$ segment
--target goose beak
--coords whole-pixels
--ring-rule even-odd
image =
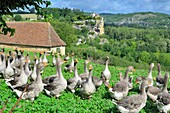
[[[72,53],[72,57],[73,56],[76,54]]]
[[[65,63],[68,61],[66,60],[61,59],[61,61],[63,61]]]
[[[41,50],[40,54],[42,55],[43,53]]]
[[[63,60],[64,63],[67,63],[67,60]]]
[[[112,88],[112,87],[108,82],[104,82],[105,86],[109,88],[108,89]]]
[[[43,62],[44,67],[48,66],[48,63],[47,62]]]
[[[153,77],[153,80],[156,81],[156,79],[157,78]]]
[[[89,60],[87,60],[87,63],[92,62]]]
[[[28,59],[27,59],[24,61],[28,63]]]
[[[109,59],[109,56],[107,56],[107,59]]]
[[[137,80],[136,79],[135,84],[138,84],[140,82]]]
[[[89,67],[89,70],[92,70],[93,68],[91,64]]]
[[[78,63],[78,59],[75,59],[75,62]]]

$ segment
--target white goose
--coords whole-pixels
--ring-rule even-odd
[[[57,78],[58,78],[59,74],[58,73],[58,67],[57,62],[61,62],[63,61],[59,61],[63,59],[61,59],[59,54],[56,55],[58,55],[58,59],[57,57],[58,61],[57,61],[55,57],[56,63],[55,62],[56,69],[56,73],[43,79],[43,83],[45,84],[49,84],[54,82],[53,81]]]
[[[134,71],[134,67],[133,66],[129,66],[126,70],[124,78],[120,81],[118,82],[117,82],[112,88],[108,82],[105,82],[105,85],[109,88],[109,92],[112,98],[117,99],[115,100],[119,100],[127,96],[129,89],[129,81],[128,83],[129,78],[128,75],[129,71]]]
[[[152,74],[152,70],[154,66],[154,63],[151,63],[150,66],[149,70],[148,75],[146,78],[147,82],[148,80],[149,85],[147,86],[153,86],[153,82],[154,84]]]
[[[52,63],[54,67],[56,64],[56,59],[55,54],[56,53],[52,52]]]
[[[37,65],[38,59],[36,58],[34,58],[34,65],[33,70],[31,74],[32,75],[30,75],[32,80],[35,81],[37,77]]]
[[[44,88],[44,84],[43,84],[41,75],[40,71],[48,64],[46,62],[42,62],[38,64],[37,65],[37,75],[36,80],[29,84],[27,84],[17,87],[15,87],[13,91],[16,92],[17,96],[20,97],[22,93],[26,86],[27,88],[25,92],[24,92],[21,98],[24,99],[29,99],[33,101],[34,101],[34,98],[39,96],[39,92],[40,93],[42,92]]]
[[[16,87],[21,86],[27,83],[28,79],[28,77],[25,73],[23,65],[24,62],[21,62],[21,67],[20,65],[21,70],[21,74],[19,76],[15,76],[14,78],[9,81],[6,81],[6,84],[12,88],[12,89]]]
[[[84,63],[84,73],[80,74],[79,75],[82,80],[82,81],[86,81],[86,79],[87,79],[89,75],[89,70],[88,72],[87,64],[91,61],[89,60],[85,60]]]
[[[82,81],[78,74],[77,69],[77,65],[78,61],[79,60],[75,59],[74,64],[74,77],[69,79],[67,82],[68,86],[67,84],[67,88],[73,93],[74,93],[76,88],[81,85]]]
[[[63,76],[61,67],[64,62],[65,64],[65,61],[63,60],[59,57],[58,56],[56,64],[58,73],[58,77],[55,78],[45,86],[44,85],[44,89],[46,93],[46,94],[50,96],[51,95],[57,97],[59,97],[61,95],[61,91],[62,92],[66,89],[67,85],[67,81],[66,80]]]
[[[156,78],[156,84],[157,86],[162,88],[164,83],[164,79],[161,73],[161,66],[158,62],[157,66],[158,70],[158,76]]]
[[[64,67],[65,71],[71,72],[72,74],[74,67],[74,53],[72,53],[72,60],[70,64],[68,64]]]
[[[25,64],[24,68],[25,66],[25,70],[24,70],[26,75],[29,77],[32,73],[32,70],[29,64],[29,60],[26,60]]]
[[[7,63],[7,67],[4,72],[4,77],[6,80],[11,78],[12,75],[14,75],[14,69],[12,67],[10,61],[11,59],[8,55]]]
[[[47,52],[45,50],[44,53],[43,62],[44,62],[48,63],[47,54]]]
[[[110,78],[111,78],[111,74],[108,68],[109,59],[108,55],[107,57],[105,69],[101,74],[101,78],[102,77],[107,81],[105,82],[109,82]]]
[[[96,88],[92,81],[92,70],[93,68],[91,64],[89,67],[89,76],[86,81],[82,83],[82,86],[80,90],[80,95],[81,93],[82,98],[91,98],[92,94],[96,91]]]
[[[2,60],[2,62],[0,66],[0,73],[2,73],[3,74],[6,68],[6,54],[2,52],[0,52]]]
[[[136,94],[128,96],[118,101],[113,101],[113,103],[117,106],[118,110],[122,113],[137,113],[144,107],[145,107],[147,99],[147,95],[145,89],[147,86],[147,81],[143,81],[145,82],[142,82],[140,92],[141,92],[140,94]]]
[[[168,88],[169,74],[170,73],[166,73],[164,79],[164,84],[162,92],[158,94],[158,97],[156,101],[158,110],[161,112],[168,113],[170,110],[170,93],[168,93],[167,86]]]
[[[158,95],[161,91],[162,90],[157,87],[153,86],[148,86],[147,88],[147,92],[146,90],[148,96],[153,100],[151,101],[156,101]],[[146,80],[144,77],[140,76],[139,75],[136,79],[136,84],[137,82],[139,84],[139,88],[140,90],[141,86],[142,81]]]

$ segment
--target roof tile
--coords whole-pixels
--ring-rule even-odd
[[[60,38],[53,28],[50,23],[46,22],[9,22],[6,24],[10,27],[15,28],[15,32],[14,36],[5,35],[0,34],[0,43],[7,44],[25,45],[30,46],[47,47],[65,46],[66,45],[64,41],[61,39]]]

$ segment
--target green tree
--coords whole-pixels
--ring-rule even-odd
[[[75,44],[77,42],[77,38],[75,29],[70,24],[66,22],[63,22],[55,21],[54,20],[50,22],[55,30],[61,38],[62,40],[66,42],[67,46],[69,46]]]
[[[21,15],[16,15],[14,18],[15,21],[22,21],[22,19]]]
[[[15,10],[21,9],[20,8],[24,10],[24,9],[28,9],[29,11],[29,6],[30,6],[34,7],[37,12],[37,13],[42,14],[43,14],[42,9],[41,11],[42,5],[46,5],[47,8],[51,3],[49,0],[0,0],[0,30],[1,28],[0,32],[1,34],[5,34],[5,36],[8,32],[12,34],[10,35],[13,35],[15,31],[15,29],[11,28],[8,27],[4,19],[3,20],[3,15],[9,15],[13,16],[13,12],[10,11]]]
[[[140,60],[144,62],[147,62],[147,64],[150,60],[150,54],[148,52],[144,51],[143,50],[140,54]]]

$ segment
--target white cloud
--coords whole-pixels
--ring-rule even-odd
[[[129,13],[133,12],[148,11],[155,11],[159,12],[170,13],[170,0],[123,0],[125,1],[121,0],[51,0],[52,4],[52,7],[57,7],[61,8],[65,7],[72,8],[78,8],[84,11],[93,12],[93,11],[99,13],[103,12],[114,13]]]

